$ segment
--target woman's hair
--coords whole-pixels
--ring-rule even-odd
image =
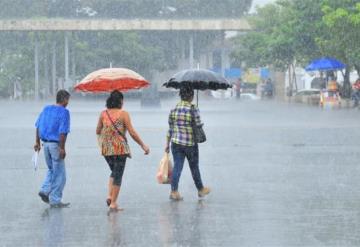
[[[194,90],[190,87],[184,86],[186,87],[181,87],[180,90],[179,94],[181,98],[181,100],[190,100],[194,95]]]
[[[120,91],[116,90],[112,92],[111,92],[110,96],[107,98],[106,103],[106,107],[109,109],[118,108],[120,109],[122,107],[123,99],[124,98],[122,93]]]

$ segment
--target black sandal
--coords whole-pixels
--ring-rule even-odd
[[[111,203],[111,199],[109,197],[107,200],[106,198],[106,203],[108,207],[109,207]]]

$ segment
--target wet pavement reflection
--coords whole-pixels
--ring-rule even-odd
[[[42,218],[44,234],[44,246],[63,246],[64,236],[64,227],[63,214],[63,210],[58,208],[46,208],[41,216]]]
[[[37,195],[39,187],[46,171],[42,152],[38,171],[33,170],[30,163],[34,138],[34,120],[45,103],[1,102],[2,115],[0,125],[2,136],[0,140],[0,213],[0,246],[360,246],[360,168],[358,164],[360,157],[360,111],[347,109],[333,111],[300,105],[291,105],[270,101],[253,102],[223,101],[213,101],[202,99],[199,104],[208,141],[200,146],[200,167],[204,183],[212,188],[211,194],[203,200],[199,200],[186,162],[179,186],[184,202],[169,202],[169,185],[157,185],[155,176],[158,164],[163,154],[169,109],[175,104],[174,100],[163,101],[161,109],[141,109],[139,101],[126,100],[125,105],[131,115],[134,126],[151,149],[151,155],[146,157],[134,142],[130,141],[133,157],[126,165],[119,201],[120,205],[126,209],[122,212],[109,214],[105,203],[109,171],[104,159],[100,156],[96,141],[95,130],[98,114],[105,104],[101,101],[72,101],[69,106],[72,116],[72,127],[67,146],[67,184],[64,191],[64,201],[72,202],[70,208],[54,209],[43,203]]]

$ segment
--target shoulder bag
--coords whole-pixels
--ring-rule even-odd
[[[195,109],[193,105],[191,107],[191,113],[192,117],[191,124],[193,132],[193,138],[195,143],[202,143],[206,141],[206,135],[203,129],[203,124],[198,125],[196,124],[194,111]]]

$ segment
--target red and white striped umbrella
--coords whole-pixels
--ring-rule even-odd
[[[134,71],[129,69],[123,68],[105,68],[93,72],[89,74],[77,84],[74,88],[76,91],[89,92],[110,92],[116,90],[122,91],[126,91],[134,89],[138,89],[148,87],[150,84],[146,79]]]

